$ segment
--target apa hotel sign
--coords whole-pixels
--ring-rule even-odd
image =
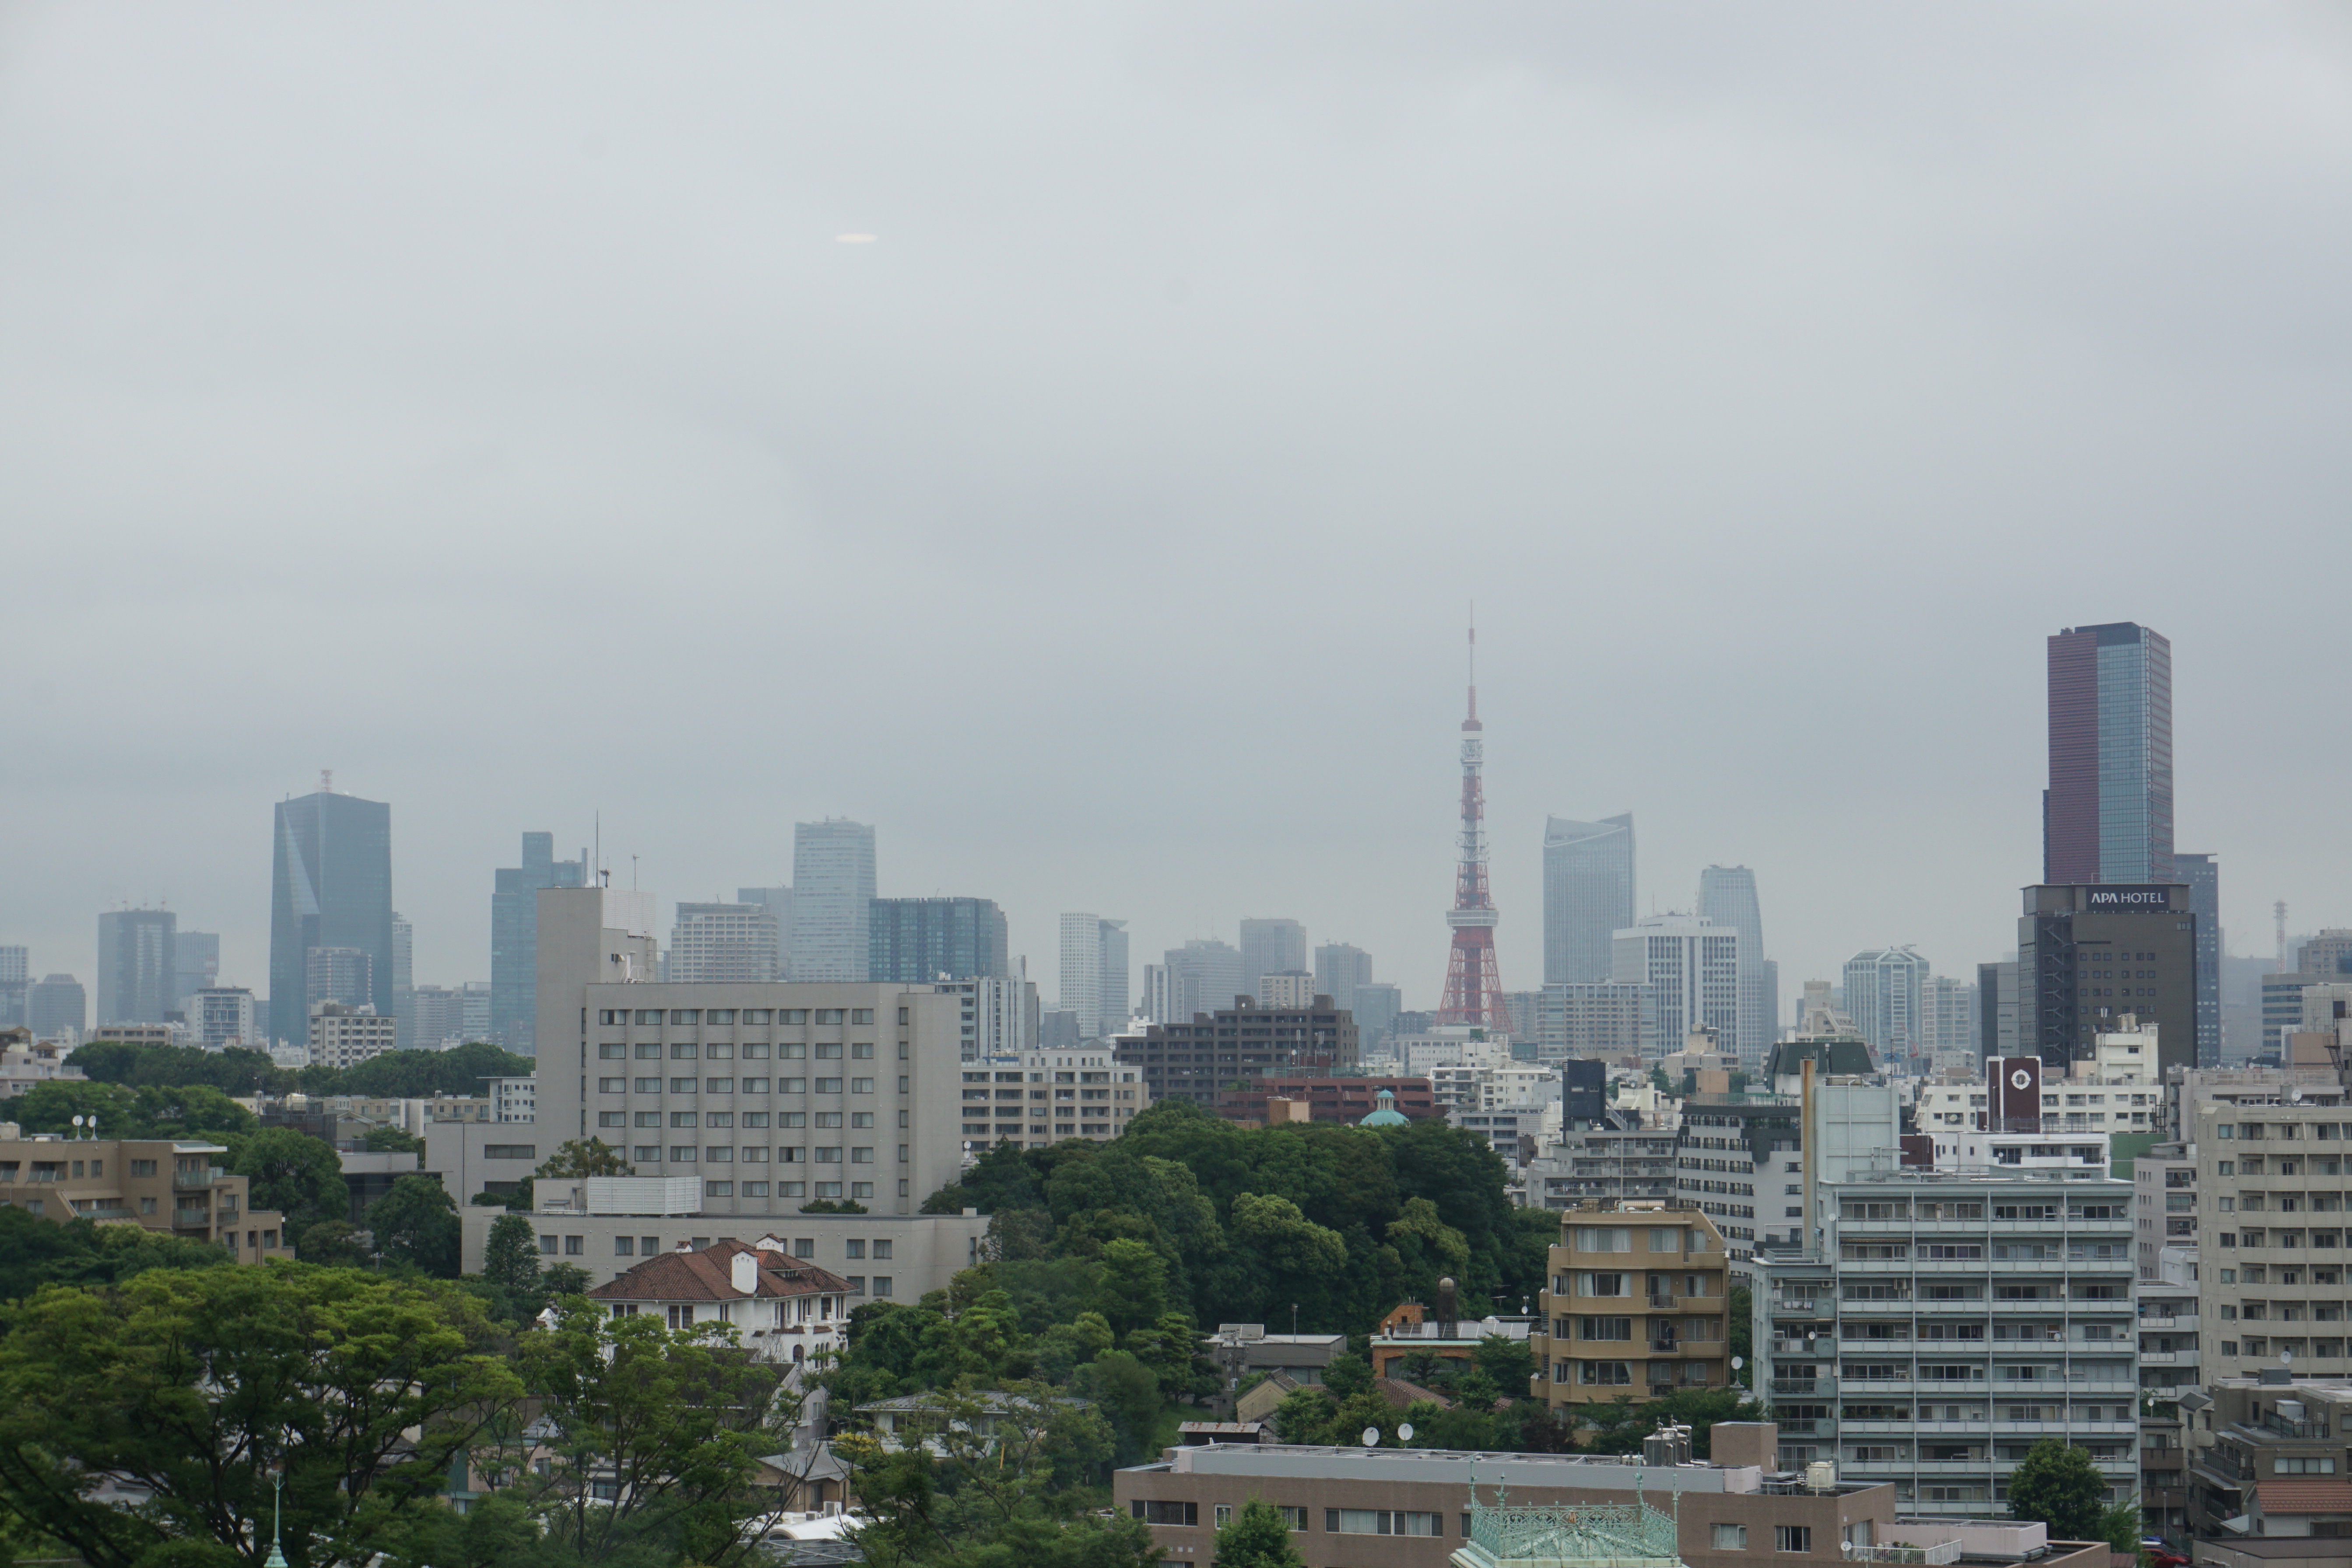
[[[2092,910],[2168,910],[2173,890],[2171,885],[2133,885],[2095,886],[2086,889],[2085,908]]]

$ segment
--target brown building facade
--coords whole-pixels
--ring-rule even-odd
[[[1222,1094],[1252,1089],[1259,1078],[1323,1077],[1357,1065],[1360,1036],[1350,1011],[1337,1008],[1329,996],[1318,995],[1307,1008],[1261,1006],[1249,997],[1236,997],[1236,1006],[1197,1015],[1189,1022],[1150,1025],[1141,1037],[1121,1036],[1114,1043],[1118,1063],[1140,1069],[1148,1102],[1169,1097],[1187,1099],[1214,1112]]]
[[[1247,1089],[1220,1093],[1213,1109],[1221,1118],[1244,1122],[1297,1121],[1357,1123],[1379,1107],[1377,1097],[1382,1089],[1390,1090],[1392,1109],[1412,1121],[1444,1120],[1445,1110],[1435,1103],[1431,1080],[1424,1077],[1287,1077],[1252,1079]],[[1269,1108],[1270,1100],[1287,1102],[1280,1111]]]
[[[291,1253],[279,1213],[249,1207],[247,1178],[221,1169],[225,1147],[200,1141],[87,1140],[37,1136],[0,1140],[0,1203],[56,1222],[85,1217],[101,1224],[133,1224],[152,1231],[219,1244],[245,1263]]]
[[[1694,1204],[1674,1199],[1597,1199],[1561,1212],[1561,1241],[1550,1248],[1540,1321],[1530,1342],[1543,1386],[1538,1391],[1555,1409],[1631,1397],[1636,1402],[1679,1389],[1722,1388],[1728,1384],[1728,1278],[1725,1243],[1714,1222]]]

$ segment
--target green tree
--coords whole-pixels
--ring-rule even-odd
[[[423,1154],[425,1148],[425,1140],[400,1128],[387,1123],[373,1126],[364,1137],[363,1146],[368,1152]]]
[[[551,1157],[540,1164],[533,1173],[535,1178],[560,1179],[635,1175],[634,1167],[624,1159],[620,1151],[604,1143],[600,1137],[563,1142]]]
[[[507,1294],[510,1300],[518,1305],[539,1295],[541,1277],[540,1255],[532,1223],[520,1215],[508,1214],[492,1223],[486,1241],[482,1278]]]
[[[1753,1390],[1754,1361],[1752,1344],[1753,1293],[1748,1286],[1736,1284],[1730,1287],[1727,1299],[1728,1347],[1730,1355],[1742,1363],[1733,1376],[1742,1386]]]
[[[226,1169],[247,1177],[251,1206],[279,1211],[289,1234],[299,1236],[320,1220],[348,1215],[350,1199],[338,1154],[331,1143],[289,1128],[263,1128],[230,1140]]]
[[[1286,1445],[1314,1445],[1330,1442],[1331,1420],[1337,1409],[1334,1401],[1323,1388],[1306,1384],[1286,1394],[1276,1406],[1272,1418],[1279,1439]]]
[[[331,1267],[364,1267],[370,1260],[370,1254],[360,1241],[360,1229],[341,1217],[320,1221],[299,1233],[297,1242],[297,1256],[301,1262]]]
[[[1143,1241],[1122,1239],[1107,1243],[1100,1255],[1101,1269],[1097,1308],[1115,1331],[1122,1333],[1156,1321],[1166,1312],[1167,1263],[1160,1252]]]
[[[2052,1540],[2088,1541],[2104,1540],[2109,1486],[2085,1449],[2071,1447],[2056,1437],[2046,1437],[2035,1442],[2010,1477],[2010,1515],[2016,1520],[2044,1521]],[[2135,1523],[2133,1550],[2137,1550],[2137,1527]]]
[[[1343,1401],[1372,1391],[1373,1375],[1368,1358],[1351,1354],[1335,1356],[1324,1369],[1323,1384],[1335,1399]]]
[[[438,1282],[382,1279],[341,1269],[235,1267],[148,1270],[110,1289],[51,1289],[0,1311],[0,1510],[62,1543],[92,1568],[249,1560],[251,1521],[270,1516],[268,1461],[286,1465],[284,1538],[296,1568],[362,1563],[421,1511],[438,1511],[451,1462],[491,1413],[522,1395],[522,1386],[492,1349],[490,1326],[464,1293]],[[88,1495],[99,1475],[150,1490],[152,1500],[132,1511]]]
[[[1081,1397],[1091,1400],[1110,1422],[1116,1442],[1114,1464],[1134,1464],[1151,1451],[1162,1405],[1159,1379],[1152,1369],[1129,1352],[1114,1350],[1099,1354],[1073,1378],[1072,1390]]]
[[[1537,1367],[1536,1360],[1526,1341],[1497,1334],[1483,1335],[1472,1354],[1475,1367],[1488,1377],[1498,1394],[1515,1400],[1528,1398]]]
[[[133,1226],[101,1226],[84,1218],[54,1223],[14,1206],[0,1208],[0,1300],[29,1298],[48,1284],[99,1285],[114,1283],[150,1268],[235,1267],[232,1257],[218,1247],[189,1238],[151,1232]]]
[[[205,1137],[226,1140],[251,1132],[259,1127],[255,1116],[215,1087],[202,1083],[180,1085],[142,1085],[134,1091],[133,1120],[144,1137]]]
[[[404,1261],[437,1278],[455,1279],[458,1271],[462,1231],[454,1202],[436,1178],[421,1173],[399,1176],[389,1192],[366,1210],[365,1222],[373,1234],[377,1251],[384,1257]]]
[[[1212,1568],[1304,1568],[1303,1561],[1290,1537],[1290,1529],[1281,1510],[1263,1499],[1255,1497],[1246,1500],[1229,1523],[1216,1529]]]

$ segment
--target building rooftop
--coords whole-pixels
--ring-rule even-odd
[[[2266,1514],[2304,1514],[2352,1512],[2352,1479],[2276,1479],[2261,1481],[2256,1488],[2261,1509]]]
[[[607,1283],[586,1292],[592,1300],[617,1301],[727,1301],[751,1296],[779,1298],[823,1294],[851,1294],[848,1281],[803,1260],[793,1259],[779,1248],[757,1248],[730,1238],[700,1250],[678,1249],[645,1260]],[[758,1258],[753,1289],[739,1289],[733,1278],[733,1259],[742,1254]]]
[[[1555,1454],[1352,1447],[1324,1445],[1238,1444],[1163,1450],[1162,1460],[1131,1469],[1291,1479],[1355,1479],[1400,1482],[1439,1482],[1463,1487],[1465,1497],[1474,1479],[1479,1486],[1536,1487],[1634,1490],[1637,1476],[1644,1493],[1811,1491],[1796,1476],[1768,1474],[1756,1468],[1693,1461],[1666,1466],[1645,1462],[1641,1455]],[[1850,1496],[1887,1483],[1839,1482],[1820,1490],[1820,1495]]]

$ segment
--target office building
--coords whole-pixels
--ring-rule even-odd
[[[957,997],[959,1011],[959,1055],[963,1061],[971,1062],[1003,1057],[1024,1057],[1039,1048],[1040,1010],[1035,985],[1025,978],[1024,960],[1020,979],[986,977],[932,983],[929,989]]]
[[[52,973],[26,986],[25,1022],[36,1040],[78,1040],[88,1026],[88,1008],[85,990],[71,973]]]
[[[1550,1064],[1577,1059],[1612,1062],[1643,1054],[1645,1041],[1657,1038],[1654,990],[1646,984],[1605,982],[1547,984],[1535,996],[1533,1029],[1525,1038],[1533,1044],[1537,1061]]]
[[[1753,1068],[1762,1066],[1762,1049],[1751,1049],[1739,1035],[1739,937],[1736,928],[1718,925],[1704,917],[1682,912],[1644,917],[1612,937],[1612,982],[1618,985],[1646,985],[1652,995],[1647,1021],[1653,1032],[1643,1041],[1643,1054],[1655,1057],[1680,1047],[1686,1037],[1702,1029],[1714,1029],[1718,1047]]]
[[[1753,1265],[1757,1380],[1781,1420],[1784,1465],[1829,1459],[1848,1481],[1891,1483],[1906,1514],[1983,1519],[2006,1508],[2010,1476],[2035,1441],[2051,1436],[2086,1451],[2106,1480],[2110,1502],[2133,1501],[2137,1491],[2138,1389],[2130,1185],[2095,1167],[1957,1173],[1887,1168],[1819,1186],[1810,1246],[1759,1246]]]
[[[999,1142],[1035,1150],[1073,1139],[1101,1142],[1115,1140],[1146,1102],[1139,1068],[1118,1066],[1108,1049],[1082,1047],[1069,1052],[1038,1052],[966,1062],[961,1073],[961,1134],[968,1150],[979,1152]]]
[[[1544,980],[1546,984],[1604,982],[1612,978],[1614,933],[1634,925],[1634,833],[1631,813],[1596,822],[1548,817],[1543,848],[1544,905]]]
[[[1701,872],[1697,913],[1719,926],[1733,927],[1739,934],[1739,968],[1738,1040],[1744,1043],[1746,1054],[1760,1058],[1776,1037],[1777,997],[1769,994],[1760,926],[1760,910],[1753,871],[1745,867],[1709,866]]]
[[[1884,1058],[1907,1058],[1920,1052],[1924,1034],[1927,983],[1930,970],[1929,963],[1908,946],[1862,951],[1847,961],[1843,971],[1843,1010],[1852,1019],[1856,1032]]]
[[[1188,1099],[1206,1110],[1215,1110],[1221,1090],[1244,1089],[1243,1080],[1286,1075],[1320,1076],[1353,1068],[1360,1059],[1358,1033],[1351,1016],[1320,995],[1304,1008],[1267,1008],[1244,996],[1243,1005],[1207,1010],[1188,1020],[1146,1026],[1142,1033],[1119,1036],[1113,1045],[1118,1065],[1141,1068],[1147,1104],[1166,1098]]]
[[[1303,925],[1293,919],[1244,919],[1240,921],[1239,946],[1244,991],[1255,995],[1261,976],[1306,971],[1308,967],[1307,933]]]
[[[391,948],[393,914],[389,805],[322,788],[310,795],[282,802],[275,807],[269,979],[270,1037],[295,1044],[308,1040],[309,1006],[315,999],[308,984],[309,955],[314,948],[354,949],[369,960],[371,991],[362,1000],[385,1017],[393,1016]]]
[[[309,1053],[310,1066],[347,1068],[379,1055],[397,1049],[396,1019],[377,1015],[364,1005],[354,1007],[330,1001],[314,1005],[310,1021]]]
[[[1075,1050],[1082,1041],[1076,1011],[1063,1009],[1041,1010],[1039,1016],[1038,1048],[1049,1051]]]
[[[792,976],[793,980],[864,983],[869,961],[868,918],[876,892],[876,843],[874,827],[843,819],[796,824],[793,893]]]
[[[774,973],[780,979],[792,975],[791,956],[791,941],[793,927],[793,896],[790,887],[737,888],[736,902],[761,905],[776,922],[777,946]]]
[[[529,830],[520,835],[520,866],[495,868],[491,914],[491,1010],[487,1038],[520,1054],[531,1055],[535,1023],[536,927],[537,892],[543,888],[582,888],[588,880],[587,855],[568,861],[554,860],[552,833]]]
[[[100,1224],[134,1224],[146,1231],[218,1245],[242,1264],[288,1255],[290,1240],[280,1236],[281,1215],[250,1206],[247,1178],[222,1169],[228,1149],[200,1140],[72,1139],[39,1135],[0,1139],[0,1204],[56,1223],[88,1217]]]
[[[2054,1066],[2092,1058],[2094,1038],[2126,1013],[2159,1025],[2159,1069],[2196,1067],[2196,921],[2187,885],[2039,887],[2026,888],[2019,923],[2020,1051]]]
[[[198,991],[218,984],[219,970],[219,934],[175,928],[173,942],[174,976],[173,984],[174,1006],[184,1009],[184,1004]]]
[[[1008,978],[1013,973],[1006,916],[993,900],[972,898],[877,899],[870,903],[868,980],[877,983],[930,984],[943,979]]]
[[[1064,913],[1060,925],[1060,1011],[1072,1015],[1074,1030],[1079,1042],[1105,1038],[1125,1026],[1129,1016],[1129,939],[1124,920],[1107,920],[1090,913]]]
[[[185,1000],[186,1021],[194,1043],[206,1049],[259,1048],[263,1041],[256,999],[249,989],[242,987],[206,987]]]
[[[488,982],[466,982],[459,988],[463,1037],[467,1043],[489,1042],[492,991]]]
[[[464,994],[459,988],[432,985],[412,987],[410,1017],[406,1022],[406,1048],[437,1051],[465,1043],[466,1025]]]
[[[1548,1289],[1541,1293],[1542,1331],[1528,1342],[1545,1383],[1538,1392],[1558,1413],[1572,1414],[1576,1406],[1657,1397],[1684,1389],[1724,1388],[1729,1384],[1727,1311],[1729,1280],[1723,1237],[1705,1214],[1668,1201],[1594,1200],[1560,1212],[1560,1241],[1549,1251]]]
[[[1265,1006],[1281,1009],[1294,1009],[1312,1006],[1317,995],[1325,994],[1318,990],[1314,975],[1303,970],[1286,973],[1269,973],[1260,977],[1256,988],[1258,1001]]]
[[[393,965],[392,992],[399,1048],[413,1048],[414,926],[395,910],[393,915],[391,961]]]
[[[1337,1005],[1353,1010],[1357,987],[1374,983],[1372,961],[1369,953],[1350,944],[1327,943],[1314,949],[1314,982],[1316,993],[1331,996]]]
[[[857,1202],[875,1213],[911,1215],[928,1195],[961,1172],[959,998],[929,988],[865,983],[627,984],[622,976],[649,964],[654,945],[652,896],[593,888],[541,892],[539,1055],[542,1065],[538,1089],[540,1138],[550,1142],[594,1136],[623,1144],[638,1175],[694,1176],[702,1182],[705,1215],[791,1215],[813,1199]]]
[[[1958,1055],[1977,1058],[1980,1054],[1981,1037],[1977,1016],[1979,990],[1971,980],[1931,974],[1922,983],[1919,1045],[1928,1056]]]
[[[374,966],[369,954],[360,949],[342,947],[312,947],[305,952],[303,978],[305,1001],[310,1007],[330,1003],[350,1007],[373,1006]],[[394,1017],[388,1011],[381,1016]]]
[[[2197,1066],[2221,1066],[2221,960],[2224,945],[2219,910],[2219,858],[2210,854],[2175,854],[2177,879],[2189,888],[2189,905],[2198,921],[2195,936],[2196,969]]]
[[[1349,1008],[1357,1025],[1361,1049],[1369,1055],[1381,1048],[1394,1031],[1402,1010],[1401,988],[1391,984],[1366,981],[1360,983],[1354,988]]]
[[[1236,949],[1220,941],[1195,939],[1187,942],[1182,948],[1166,951],[1161,966],[1167,1014],[1164,1023],[1189,1023],[1195,1016],[1234,1006],[1235,997],[1251,993],[1255,986],[1255,977],[1244,978],[1242,956]]]
[[[672,984],[769,984],[780,978],[773,966],[777,938],[768,909],[761,904],[679,902],[675,909],[675,921],[663,977]]]
[[[2134,623],[2118,623],[2064,630],[2047,639],[2049,784],[2044,795],[2044,884],[2165,884],[2176,881],[2169,645],[2165,637]]]
[[[2020,1043],[2020,974],[2018,962],[2012,961],[1978,964],[1978,1053],[1981,1058],[2004,1058],[2023,1054]]]
[[[30,984],[29,949],[20,945],[0,945],[0,1028],[16,1027],[25,1025],[26,992]]]
[[[121,1022],[163,1022],[174,1006],[177,974],[173,947],[177,916],[170,910],[113,910],[100,915],[96,1021],[101,1025]]]
[[[2352,930],[2329,928],[2303,942],[2295,950],[2295,968],[2297,972],[2331,977],[2352,976]]]

